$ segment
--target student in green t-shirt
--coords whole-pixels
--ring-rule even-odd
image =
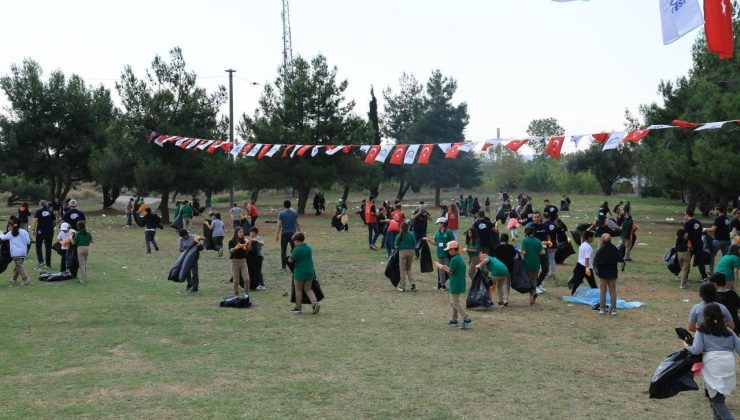
[[[436,224],[438,229],[433,238],[427,237],[422,238],[425,240],[431,245],[436,247],[438,263],[442,265],[449,265],[450,261],[450,256],[445,249],[445,248],[449,242],[455,240],[454,234],[447,227],[447,221],[443,216],[437,219]],[[447,275],[443,270],[438,270],[438,290],[446,290]]]
[[[526,236],[522,239],[520,253],[523,257],[525,269],[532,283],[532,291],[530,291],[530,305],[534,305],[537,297],[536,289],[538,272],[540,268],[540,255],[546,255],[540,240],[533,236],[534,230],[531,226],[527,226],[524,231]]]
[[[408,277],[408,280],[411,285],[411,290],[417,290],[412,275],[412,264],[415,253],[415,246],[416,242],[413,233],[409,232],[409,224],[404,221],[401,225],[401,231],[396,237],[394,245],[397,250],[398,248],[399,256],[400,282],[397,289],[402,292],[405,291],[406,280]]]
[[[509,271],[506,265],[500,260],[492,255],[488,255],[480,261],[476,268],[477,269],[487,268],[489,276],[493,281],[498,294],[498,301],[500,306],[503,306],[503,302],[508,301],[508,292],[505,292],[506,288],[505,286],[508,279]],[[494,286],[491,286],[491,291],[493,291]]]
[[[189,201],[185,200],[180,208],[180,212],[182,216],[184,229],[190,230],[190,228],[193,216],[193,208]]]
[[[93,240],[92,236],[86,229],[86,225],[84,221],[79,221],[77,225],[77,231],[71,240],[73,245],[76,245],[77,249],[77,253],[79,270],[78,272],[80,279],[80,283],[87,283],[87,269],[86,264],[89,253],[89,248]]]
[[[459,253],[459,246],[458,241],[449,241],[444,249],[451,256],[449,266],[437,263],[438,268],[449,275],[449,287],[450,303],[452,307],[452,316],[448,323],[449,326],[454,327],[458,326],[458,314],[463,318],[462,324],[460,326],[461,329],[467,329],[473,321],[468,316],[460,302],[460,295],[464,294],[466,289],[465,279],[466,277],[466,268],[462,257]]]
[[[312,305],[313,313],[318,314],[320,306],[312,289],[312,283],[314,275],[314,264],[312,258],[312,248],[309,244],[305,243],[305,234],[298,232],[292,236],[295,246],[292,251],[288,261],[293,264],[293,276],[295,292],[295,306],[291,312],[297,314],[302,313],[303,292],[307,295]]]

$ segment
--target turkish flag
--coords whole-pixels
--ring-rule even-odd
[[[147,141],[150,142],[159,137],[159,133],[157,133],[153,131],[152,131],[148,134],[147,139]]]
[[[718,54],[721,60],[733,58],[734,44],[732,14],[731,0],[704,0],[704,8],[705,30],[707,45],[708,50]]]
[[[271,145],[265,144],[257,155],[257,159],[260,160],[262,160],[267,153],[274,145]]]
[[[186,140],[181,143],[180,143],[179,147],[185,149],[193,142],[198,140],[199,139],[191,138],[187,138]]]
[[[672,120],[673,125],[683,128],[690,128],[694,129],[699,127],[703,124],[698,123],[694,123],[676,119]]]
[[[303,145],[305,146],[301,146],[296,153],[299,157],[302,157],[307,151],[313,147],[314,146],[308,145]]]
[[[597,143],[602,144],[609,138],[609,134],[607,133],[598,133],[594,134],[591,134],[592,137]]]
[[[381,145],[372,145],[368,150],[366,157],[364,161],[367,164],[372,164],[374,163],[377,156],[381,149]]]
[[[496,145],[496,146],[500,144],[500,140],[498,139],[489,139],[491,140],[486,140],[482,147],[482,151],[486,151],[492,146]]]
[[[641,130],[634,130],[628,133],[628,134],[623,141],[626,142],[638,142],[649,134],[650,130],[651,129],[645,129]]]
[[[563,136],[554,136],[549,139],[548,143],[543,151],[555,159],[558,160],[560,156],[564,141],[565,137]]]
[[[287,158],[290,152],[290,150],[294,148],[296,146],[292,144],[288,144],[290,145],[287,145],[285,150],[283,152],[281,158],[283,159]]]
[[[528,142],[528,139],[520,139],[518,140],[513,140],[507,143],[505,146],[513,152],[517,152],[522,146]]]
[[[342,152],[345,154],[348,154],[351,150],[354,145],[347,145],[342,148]]]
[[[460,148],[465,144],[464,142],[460,142],[458,143],[454,143],[446,153],[445,155],[445,159],[456,159],[458,156],[460,152]]]
[[[433,150],[434,145],[432,144],[424,144],[419,152],[419,157],[417,163],[420,164],[428,164],[430,160]]]
[[[395,148],[389,163],[393,165],[402,165],[408,145],[397,145]]]
[[[255,143],[248,143],[246,144],[245,144],[241,151],[240,150],[239,156],[243,156],[247,154],[255,145]]]
[[[220,147],[225,153],[229,153],[232,149],[234,147],[234,143],[233,142],[225,141],[220,145]]]
[[[216,140],[206,149],[207,153],[213,154],[217,148],[218,148],[225,142],[218,140]]]

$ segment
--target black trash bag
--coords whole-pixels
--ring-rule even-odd
[[[231,295],[222,299],[219,305],[220,307],[239,308],[247,308],[251,306],[251,301],[249,295],[243,296],[239,296]]]
[[[180,213],[174,220],[171,224],[170,227],[174,229],[178,232],[184,227],[182,215]]]
[[[621,243],[617,248],[619,253],[620,253],[621,258],[624,259],[626,251],[626,247],[624,243]]]
[[[206,222],[210,224],[212,220],[208,219],[204,219],[203,230],[203,237],[205,238],[204,245],[204,249],[207,250],[216,250],[216,249],[213,242],[212,230],[207,227]]]
[[[63,252],[61,243],[58,241],[52,245],[52,250],[54,250],[58,255],[62,255]]]
[[[400,282],[400,275],[399,258],[398,250],[393,250],[391,254],[388,259],[384,273],[394,287],[397,287]]]
[[[245,234],[245,236],[248,236],[251,226],[248,219],[245,217],[246,218],[242,218],[241,221],[240,227],[241,227]]]
[[[557,244],[555,255],[555,260],[557,264],[561,264],[571,255],[575,254],[573,246],[568,242],[562,242]]]
[[[651,399],[663,399],[673,397],[682,391],[695,390],[699,389],[693,377],[692,367],[699,359],[692,355],[686,348],[680,351],[672,353],[661,362],[653,375],[649,390],[649,395]]]
[[[73,277],[77,277],[77,273],[79,268],[78,256],[77,255],[77,245],[70,245],[67,251],[66,270],[70,272]]]
[[[253,246],[247,253],[246,259],[249,277],[249,290],[256,290],[257,286],[260,284],[259,277],[261,274],[258,269],[258,265],[259,257],[256,247]],[[243,288],[243,280],[241,280],[240,283]]]
[[[419,261],[420,263],[420,273],[429,273],[434,271],[434,266],[433,266],[431,253],[428,245],[426,241],[422,239],[417,245],[420,251]]]
[[[324,299],[324,295],[320,286],[320,284],[316,277],[315,271],[314,273],[314,277],[312,282],[311,287],[315,295],[318,303],[319,302]],[[295,282],[291,280],[291,303],[295,303],[296,299],[295,294]],[[310,304],[310,301],[307,295],[303,292],[302,301],[303,304]]]
[[[531,279],[529,278],[520,255],[517,254],[513,260],[511,276],[511,288],[515,290],[520,293],[530,293],[534,289],[532,285]]]
[[[68,280],[73,278],[72,274],[65,271],[63,272],[56,272],[52,273],[46,272],[41,272],[39,275],[39,281],[51,282]]]
[[[135,210],[132,214],[134,220],[137,226],[142,227],[144,226],[144,223],[143,216],[142,216],[137,212]]]
[[[479,308],[490,308],[493,304],[489,291],[489,287],[493,284],[488,276],[481,270],[478,269],[471,283],[466,301],[466,309]]]
[[[199,256],[199,250],[203,249],[202,245],[197,243],[192,245],[179,255],[169,272],[168,276],[168,280],[181,283],[185,281],[187,275],[198,260]]]
[[[572,229],[574,230],[570,230],[571,235],[575,243],[580,246],[580,245],[582,241],[582,232],[584,231],[580,231],[576,229]]]
[[[12,258],[10,254],[10,250],[9,241],[2,241],[0,244],[0,273],[5,271],[12,260]]]
[[[677,259],[677,255],[676,251],[674,247],[665,254],[664,258],[664,262],[671,273],[675,275],[679,274],[681,269]]]

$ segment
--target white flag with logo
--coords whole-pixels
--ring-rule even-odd
[[[204,150],[213,143],[216,141],[214,140],[208,140],[201,143],[201,144],[197,146],[197,149],[202,151],[203,150]]]
[[[361,145],[359,149],[366,154],[369,152],[371,146],[369,145]]]
[[[627,132],[613,132],[610,136],[604,145],[602,151],[610,150],[612,149],[616,149],[619,144],[623,141],[626,136]]]
[[[655,124],[647,127],[646,129],[650,130],[665,129],[676,128],[676,126],[670,125],[659,124]]]
[[[318,154],[322,146],[318,145],[316,146],[314,146],[311,151],[311,155],[312,157],[316,157]]]
[[[719,122],[713,122],[707,123],[695,129],[695,131],[700,131],[710,129],[718,129],[722,128],[723,125],[732,121],[721,121]]]
[[[670,44],[694,29],[704,24],[704,19],[702,15],[698,0],[660,0],[660,7],[663,42],[664,45]]]
[[[421,145],[417,144],[413,144],[408,147],[406,152],[405,155],[403,163],[406,164],[414,164],[416,157],[416,156]]]
[[[190,138],[184,137],[186,138],[181,138],[175,142],[175,146],[179,147],[185,142],[189,140],[191,140],[191,138]]]
[[[459,150],[463,152],[469,152],[472,150],[473,150],[476,145],[476,143],[474,142],[464,142],[466,143],[459,147]]]
[[[280,149],[282,145],[280,144],[273,144],[266,154],[266,156],[271,157],[273,157]]]
[[[375,159],[376,162],[384,163],[394,146],[395,145],[389,144],[391,145],[387,144],[386,145],[382,145],[380,150],[377,155]]]
[[[258,154],[263,145],[261,144],[255,144],[249,151],[247,154],[247,156],[254,157]]]
[[[451,147],[451,143],[439,143],[438,146],[442,152],[446,154],[449,150]]]
[[[192,149],[202,141],[199,139],[195,139],[189,143],[186,147],[186,150],[188,150]]]
[[[233,157],[237,157],[241,151],[247,143],[235,143],[233,147],[230,152],[230,153]]]

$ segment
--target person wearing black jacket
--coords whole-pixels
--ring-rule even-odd
[[[611,315],[617,315],[617,297],[616,282],[618,275],[618,264],[622,264],[622,270],[624,267],[624,260],[619,250],[611,241],[611,235],[604,233],[601,237],[601,245],[594,255],[594,265],[596,273],[600,279],[599,286],[600,291],[599,304],[599,313],[603,315],[607,313],[605,304],[607,287],[610,294],[610,310],[607,312]]]
[[[702,280],[706,280],[708,276],[705,267],[705,258],[703,249],[702,234],[702,225],[698,220],[694,218],[694,212],[690,210],[687,210],[684,215],[684,230],[688,235],[688,240],[692,247],[691,252],[694,259],[693,265],[698,267]]]
[[[36,252],[38,260],[38,267],[43,267],[45,265],[50,268],[51,266],[51,254],[54,228],[56,224],[56,219],[53,211],[49,207],[47,201],[41,199],[40,207],[35,213],[33,220],[33,227],[32,232],[35,232]],[[42,256],[42,246],[45,246],[45,260]]]
[[[156,228],[163,229],[161,222],[161,218],[156,214],[152,213],[151,208],[147,207],[145,210],[145,214],[143,217],[145,240],[146,247],[147,253],[151,253],[151,246],[153,245],[155,251],[159,251],[159,248],[155,240]]]
[[[499,306],[508,306],[509,302],[508,301],[509,293],[511,285],[511,278],[513,271],[514,262],[517,252],[513,245],[509,244],[509,235],[504,233],[500,235],[500,242],[494,250],[493,256],[505,264],[509,272],[504,287],[500,288],[499,296],[501,299],[498,303]]]

